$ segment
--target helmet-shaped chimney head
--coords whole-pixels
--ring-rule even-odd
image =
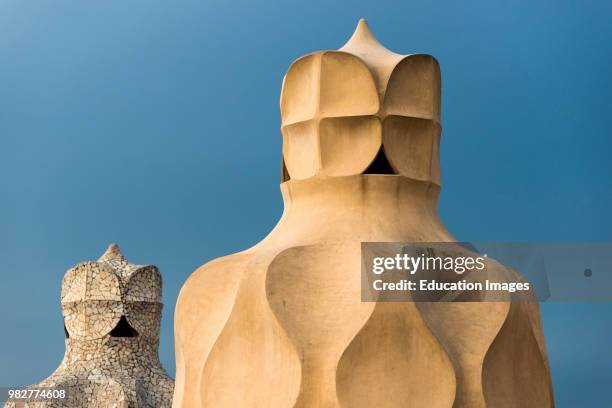
[[[390,51],[380,44],[370,30],[366,21],[362,19],[348,42],[337,51],[320,51],[297,59],[290,67],[283,81],[280,104],[282,118],[284,181],[288,179],[303,179],[318,176],[345,176],[364,173],[393,174],[440,185],[439,160],[441,83],[439,65],[433,56],[423,54],[401,55]],[[386,167],[388,171],[375,170]]]
[[[115,244],[112,244],[97,261],[80,263],[66,272],[62,283],[61,298],[62,311],[68,337],[78,340],[94,340],[105,336],[124,337],[143,336],[157,342],[160,327],[162,303],[162,283],[160,271],[154,265],[135,265],[128,262]]]

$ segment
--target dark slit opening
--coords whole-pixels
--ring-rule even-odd
[[[397,174],[393,169],[385,155],[384,150],[384,146],[383,148],[382,144],[375,158],[368,168],[362,174],[386,174],[390,175]]]
[[[138,332],[133,328],[129,324],[125,316],[123,315],[115,327],[109,334],[113,337],[134,337],[138,336]]]
[[[65,324],[64,323],[64,328],[65,338],[69,338],[70,337]]]
[[[281,177],[282,181],[280,182],[284,182],[290,180],[290,176],[286,167],[286,165],[283,156],[282,163]]]

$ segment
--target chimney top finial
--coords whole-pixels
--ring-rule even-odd
[[[107,261],[112,259],[116,259],[118,258],[124,260],[124,256],[120,250],[118,245],[115,243],[111,243],[108,247],[104,254],[100,257],[98,261]]]

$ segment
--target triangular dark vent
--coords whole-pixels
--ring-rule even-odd
[[[362,174],[386,174],[390,175],[397,174],[393,169],[388,160],[386,156],[384,150],[384,146],[383,148],[382,144],[375,158],[368,168]]]
[[[122,316],[119,321],[115,327],[109,334],[113,337],[134,337],[138,336],[138,332],[133,328],[129,324],[125,316]]]

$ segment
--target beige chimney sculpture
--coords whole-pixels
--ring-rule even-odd
[[[352,37],[340,50],[316,52],[295,60],[285,76],[280,101],[283,139],[282,194],[286,209],[276,227],[263,241],[246,251],[211,261],[194,272],[180,292],[175,317],[177,372],[174,408],[253,408],[374,407],[540,408],[553,406],[552,390],[538,307],[536,302],[430,303],[361,301],[360,242],[438,242],[455,241],[438,218],[436,204],[440,188],[439,153],[440,131],[440,73],[437,61],[430,55],[399,55],[388,50],[378,42],[362,19]]]
[[[61,364],[52,375],[40,383],[29,388],[35,389],[66,390],[66,397],[44,402],[29,403],[29,407],[116,408],[171,407],[174,382],[161,365],[158,355],[159,335],[162,306],[162,282],[159,270],[153,265],[136,265],[128,263],[117,246],[113,243],[97,262],[82,262],[66,272],[63,280],[61,294],[62,313],[64,318],[66,339],[66,352]],[[15,406],[8,402],[7,407]]]

